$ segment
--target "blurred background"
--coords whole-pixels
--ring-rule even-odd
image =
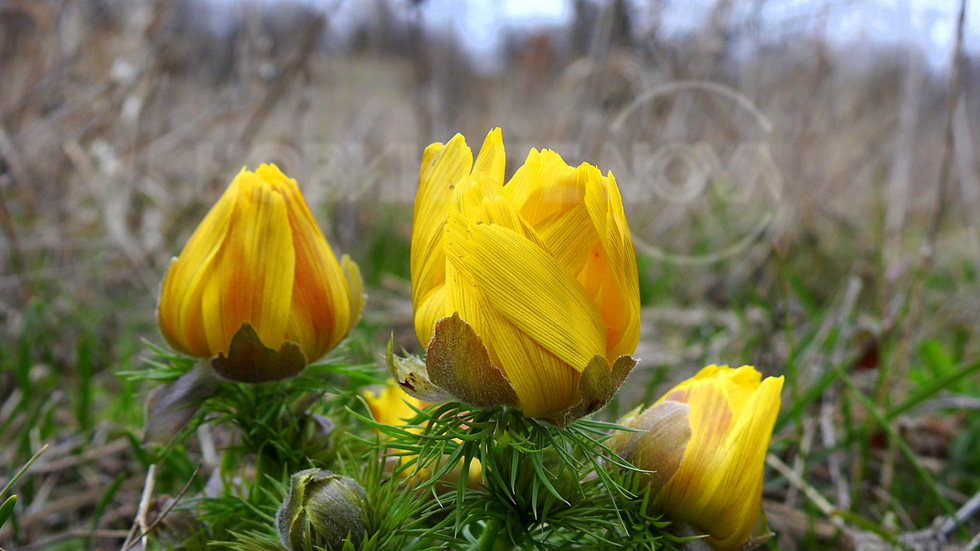
[[[816,434],[801,416],[822,399],[837,405],[836,377],[826,378],[831,366],[842,366],[882,408],[897,403],[930,380],[956,379],[942,390],[964,398],[954,412],[931,410],[899,427],[923,462],[948,475],[939,494],[927,482],[908,490],[907,502],[879,498],[853,506],[872,518],[898,515],[900,528],[927,527],[945,498],[958,505],[979,488],[980,440],[977,379],[962,363],[980,354],[980,285],[980,2],[930,0],[380,0],[268,1],[199,0],[0,0],[0,428],[31,427],[31,418],[51,421],[0,453],[0,465],[12,465],[35,444],[64,436],[57,427],[71,427],[104,444],[121,414],[139,416],[140,391],[115,373],[137,367],[144,340],[162,345],[154,320],[155,296],[167,264],[239,169],[273,161],[298,182],[333,247],[358,261],[369,287],[369,305],[346,355],[373,362],[392,329],[399,347],[420,352],[411,327],[408,236],[419,161],[424,147],[462,132],[475,150],[492,127],[502,127],[511,175],[531,147],[556,149],[570,164],[588,162],[615,173],[639,251],[644,318],[639,385],[623,398],[622,412],[706,363],[754,363],[765,373],[794,377],[786,403],[803,400],[784,427],[788,462],[802,436]],[[872,487],[894,492],[894,450],[872,422],[848,441],[866,461],[835,503],[843,510]],[[782,527],[802,538],[809,528],[793,512],[805,502],[790,487]],[[17,420],[12,399],[29,387],[44,397],[30,416]],[[839,466],[813,475],[840,493]],[[868,416],[846,409],[847,422],[864,423]]]
[[[706,299],[721,307],[751,286],[764,295],[773,284],[761,270],[774,258],[805,257],[816,269],[799,275],[818,300],[836,292],[848,274],[863,276],[880,260],[893,281],[900,280],[933,224],[938,223],[936,262],[973,264],[979,255],[980,191],[976,144],[980,139],[980,29],[980,4],[967,11],[957,63],[958,3],[926,0],[772,1],[483,0],[204,1],[3,1],[0,5],[0,321],[5,336],[19,335],[31,314],[42,324],[64,324],[63,341],[79,330],[106,335],[105,351],[117,345],[112,331],[134,325],[155,340],[151,322],[157,288],[165,266],[240,167],[273,161],[299,182],[334,247],[358,259],[370,284],[404,296],[410,214],[421,150],[461,131],[476,150],[491,127],[503,127],[511,173],[532,147],[556,149],[569,163],[590,162],[617,175],[642,258],[646,302],[678,305]],[[975,292],[948,306],[976,312]]]

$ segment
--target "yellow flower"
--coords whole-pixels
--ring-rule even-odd
[[[622,457],[640,469],[654,471],[646,476],[652,490],[651,510],[663,513],[672,520],[686,522],[702,533],[708,534],[707,542],[719,551],[736,550],[748,542],[756,545],[768,537],[768,528],[760,512],[765,458],[780,405],[783,377],[761,379],[761,374],[750,365],[735,369],[710,365],[688,380],[671,389],[655,405],[641,413],[628,415],[620,424],[645,432],[618,432],[606,443]]]
[[[395,426],[404,425],[417,415],[412,406],[421,410],[429,404],[408,394],[397,385],[394,380],[389,379],[388,384],[377,394],[370,390],[365,390],[362,394],[375,421],[388,425]],[[420,431],[420,428],[413,431]]]
[[[389,379],[385,387],[378,393],[368,390],[361,392],[375,421],[392,426],[402,426],[417,415],[414,408],[422,409],[430,404],[406,393],[393,379]],[[472,487],[477,487],[482,479],[482,466],[479,460],[474,458],[470,463],[467,475],[468,484]],[[461,474],[461,468],[454,468],[442,480],[453,486],[448,487],[438,486],[440,490],[455,488],[455,483]],[[422,469],[413,479],[423,479],[428,478],[428,470]],[[424,429],[420,427],[405,429],[414,433],[421,433]],[[404,462],[409,460],[414,456],[402,456],[400,460]]]
[[[427,348],[425,367],[400,359],[389,363],[395,378],[408,390],[426,399],[429,390],[440,391],[472,406],[516,406],[528,417],[544,418],[561,426],[606,405],[636,362],[631,358],[639,339],[639,298],[636,259],[615,178],[586,163],[571,168],[554,151],[533,149],[508,183],[504,186],[505,154],[500,129],[490,131],[475,162],[461,134],[446,143],[429,145],[423,155],[414,210],[411,250],[411,269],[416,335]]]
[[[285,176],[275,165],[261,165],[254,173],[243,168],[194,232],[179,257],[172,260],[163,283],[158,310],[158,322],[163,336],[176,350],[195,357],[211,358],[216,371],[226,378],[246,382],[260,382],[291,377],[335,347],[357,320],[363,307],[362,282],[357,266],[345,255],[339,264],[315,221],[295,181]]]

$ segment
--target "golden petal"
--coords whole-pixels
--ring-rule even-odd
[[[499,127],[491,130],[486,137],[479,154],[474,164],[472,173],[474,176],[481,175],[486,177],[492,181],[502,184],[504,179],[506,159],[501,129]]]
[[[595,249],[579,279],[588,292],[601,307],[601,311],[607,330],[607,357],[616,357],[634,352],[639,339],[640,305],[637,267],[629,229],[626,225],[620,194],[611,173],[606,178],[594,167],[585,164],[587,173],[585,203],[599,235],[601,246]]]
[[[469,227],[470,241],[464,244],[468,253],[463,260],[492,306],[521,331],[529,336],[543,348],[553,354],[576,370],[582,372],[597,352],[605,352],[605,327],[595,308],[585,295],[577,281],[564,271],[552,257],[514,231],[497,225],[487,224],[476,224]]]
[[[417,307],[421,299],[443,283],[445,275],[445,256],[442,245],[443,231],[448,211],[457,183],[470,173],[473,161],[472,154],[462,135],[458,134],[444,146],[435,144],[426,148],[419,176],[419,186],[414,207],[411,247],[411,271],[413,306]]]
[[[188,241],[179,257],[171,262],[163,281],[158,309],[158,322],[164,337],[178,351],[194,356],[207,358],[213,355],[205,336],[203,315],[201,309],[201,299],[205,285],[213,273],[215,261],[226,237],[235,208],[239,190],[239,182],[247,171],[244,167],[201,222]]]
[[[226,351],[233,336],[245,322],[251,323],[263,343],[278,345],[285,338],[292,300],[296,257],[284,198],[279,191],[263,183],[252,173],[239,174],[240,188],[226,238],[214,261],[214,270],[204,285],[201,301],[205,332],[211,352]]]
[[[286,331],[288,339],[299,343],[310,361],[315,361],[337,345],[347,333],[352,323],[350,291],[342,269],[304,200],[295,181],[282,176],[280,188],[287,197],[287,207],[295,257],[295,270],[290,318]]]
[[[755,525],[760,510],[765,458],[780,406],[780,394],[783,382],[783,377],[774,378],[770,377],[763,381],[745,405],[744,414],[738,418],[725,443],[725,447],[728,452],[720,468],[720,479],[714,491],[715,497],[728,503],[729,507],[717,507],[707,510],[703,521],[705,526],[712,526],[711,535],[718,540],[718,548],[733,549],[748,539]],[[739,496],[735,500],[729,496]]]

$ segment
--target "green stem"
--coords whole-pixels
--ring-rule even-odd
[[[482,534],[477,544],[476,551],[511,551],[514,547],[507,537],[503,529],[504,525],[500,520],[493,518],[489,518],[486,523]]]

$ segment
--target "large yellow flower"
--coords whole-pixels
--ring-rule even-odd
[[[752,548],[768,535],[761,509],[764,462],[779,408],[783,377],[761,379],[761,374],[750,365],[735,369],[710,365],[688,380],[671,389],[655,405],[641,413],[628,415],[621,424],[644,432],[618,432],[606,443],[625,459],[640,469],[651,471],[646,480],[652,487],[651,509],[676,521],[686,522],[702,533],[708,534],[707,542],[720,551],[736,550],[749,542]]]
[[[363,306],[362,283],[358,268],[346,255],[338,262],[317,225],[295,181],[285,176],[275,165],[261,165],[254,173],[243,168],[192,235],[179,257],[172,260],[163,283],[157,317],[162,334],[176,350],[195,357],[213,358],[212,364],[220,374],[235,381],[260,382],[293,376],[337,345],[357,320]]]
[[[463,136],[457,135],[446,144],[432,144],[423,153],[413,219],[411,267],[416,334],[428,350],[425,369],[397,362],[392,371],[407,390],[426,397],[423,386],[431,385],[462,401],[477,406],[507,405],[520,408],[526,416],[544,418],[562,425],[600,408],[610,399],[635,363],[631,357],[639,339],[639,294],[635,255],[615,178],[586,163],[570,168],[556,152],[531,150],[525,162],[504,186],[505,154],[500,129],[490,131],[475,162]]]

